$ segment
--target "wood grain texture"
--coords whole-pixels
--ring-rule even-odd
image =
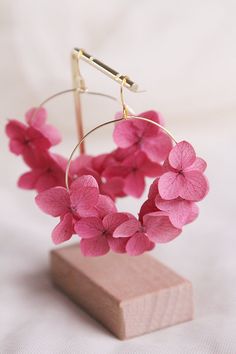
[[[177,274],[148,254],[135,257],[110,253],[104,256],[95,258],[85,257],[81,254],[78,244],[51,251],[51,273],[54,284],[95,318],[119,338],[124,339],[136,336],[189,320],[193,319],[193,301],[192,286],[190,282]]]

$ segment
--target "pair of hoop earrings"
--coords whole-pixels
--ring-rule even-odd
[[[110,121],[101,124],[90,131],[81,138],[68,159],[51,152],[51,147],[58,144],[62,139],[57,129],[46,122],[47,113],[43,106],[51,99],[68,92],[105,96],[111,99],[116,99],[111,96],[96,92],[92,92],[85,89],[73,89],[64,91],[54,95],[46,100],[37,108],[33,108],[26,113],[26,124],[16,120],[10,120],[6,126],[6,133],[10,139],[9,146],[11,152],[22,157],[25,162],[31,169],[18,179],[18,186],[27,189],[35,189],[38,193],[35,199],[38,206],[46,213],[54,217],[59,217],[60,221],[52,232],[53,242],[57,244],[67,241],[75,234],[79,236],[81,252],[86,256],[101,256],[110,251],[132,255],[139,255],[154,248],[156,244],[169,242],[179,236],[182,231],[183,226],[195,220],[198,215],[198,207],[196,203],[202,200],[208,192],[208,182],[204,174],[206,163],[202,158],[197,157],[193,147],[186,141],[177,142],[173,136],[163,125],[163,120],[160,114],[154,111],[148,111],[136,116],[125,102],[123,91],[127,78],[123,77],[120,87],[120,98],[122,110]],[[117,148],[111,152],[95,156],[91,156],[84,153],[74,159],[76,150],[82,147],[84,141],[91,133],[109,124],[115,124],[113,138]],[[130,195],[139,199],[145,190],[145,177],[155,178],[148,191],[148,197],[141,207],[137,217],[128,212],[118,212],[116,205],[116,199]]]

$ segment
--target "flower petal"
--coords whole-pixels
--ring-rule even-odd
[[[194,203],[192,203],[192,209],[190,214],[186,223],[187,223],[187,224],[192,222],[197,218],[199,213],[199,209],[197,205]]]
[[[168,200],[174,199],[178,197],[185,183],[185,177],[181,174],[180,174],[173,172],[167,172],[162,175],[159,179],[158,185],[158,189],[161,197]]]
[[[131,146],[135,144],[138,140],[138,137],[136,133],[136,130],[132,122],[127,120],[125,120],[116,124],[113,134],[113,138],[115,142],[117,145],[118,146],[122,148],[126,148]]]
[[[73,223],[73,219],[71,214],[70,213],[66,213],[63,218],[60,222],[54,229],[52,232],[52,239],[55,244],[59,244],[70,239],[74,232]]]
[[[109,245],[107,239],[104,237],[98,236],[100,237],[94,237],[90,239],[82,239],[80,243],[80,247],[81,251],[84,256],[100,256],[104,255],[109,252]]]
[[[117,210],[116,206],[112,199],[108,196],[103,195],[99,195],[97,204],[96,205],[94,208],[96,210],[99,217],[102,218],[108,214],[113,213],[115,213]]]
[[[159,178],[156,178],[152,183],[150,186],[148,194],[148,199],[155,199],[158,193],[159,193],[158,190],[158,184]]]
[[[179,195],[184,199],[194,201],[199,201],[203,199],[206,195],[208,192],[208,182],[205,176],[199,171],[195,170],[196,171],[192,171],[184,172],[185,181],[183,187],[182,185],[181,191]]]
[[[143,204],[140,209],[139,216],[139,220],[142,221],[144,216],[144,215],[148,214],[152,212],[158,211],[158,210],[155,204],[155,200],[153,199],[147,199]]]
[[[109,245],[111,250],[114,252],[119,253],[125,253],[126,251],[126,245],[129,239],[130,238],[113,238],[112,236],[108,236],[107,239]]]
[[[98,185],[96,180],[93,176],[89,175],[84,175],[79,177],[75,180],[74,180],[70,187],[71,192],[73,192],[75,190],[82,188],[90,187],[97,188],[98,190]]]
[[[172,167],[178,170],[183,170],[193,164],[196,158],[196,154],[192,146],[188,142],[184,141],[182,141],[174,146],[169,154],[169,162]]]
[[[127,214],[120,212],[116,212],[105,216],[103,220],[103,222],[104,228],[112,234],[117,227],[129,219],[129,218],[127,215]]]
[[[27,126],[19,121],[15,120],[9,120],[5,128],[5,131],[7,135],[10,139],[22,139],[22,137],[26,131],[27,130]]]
[[[145,188],[145,183],[144,176],[141,171],[137,171],[139,170],[132,172],[125,178],[124,192],[129,195],[134,197],[139,198],[142,194]]]
[[[157,243],[165,243],[170,241],[177,237],[181,232],[182,230],[175,227],[174,227],[170,221],[168,216],[162,215],[157,212],[158,213],[153,213],[145,215],[144,218],[144,224],[146,229],[146,233],[149,239],[154,242]]]
[[[139,229],[140,227],[140,223],[136,218],[132,218],[124,222],[116,228],[113,234],[113,237],[117,238],[122,237],[129,237],[133,236]]]
[[[51,215],[55,217],[60,216],[62,216],[68,212],[70,206],[70,202],[69,195],[66,189],[62,187],[54,187],[40,193],[35,197],[35,201],[39,208],[47,214]]]
[[[185,169],[185,172],[193,170],[197,170],[203,173],[205,170],[207,166],[207,164],[204,159],[203,159],[199,157],[197,157],[193,163],[192,165]]]
[[[70,195],[71,205],[74,211],[75,210],[79,215],[84,216],[82,215],[87,215],[87,210],[89,210],[94,207],[97,203],[98,202],[99,194],[98,189],[93,187],[85,187],[87,188],[82,188],[70,190]],[[86,214],[83,213],[85,212]]]
[[[159,163],[166,159],[172,147],[172,142],[170,137],[166,134],[162,132],[160,132],[157,137],[153,138],[145,139],[142,140],[141,148],[147,155],[150,160],[154,162]]]
[[[26,112],[25,117],[27,123],[37,129],[38,128],[40,128],[46,122],[47,114],[46,109],[42,107],[38,108],[32,107],[34,108],[32,108]]]
[[[104,228],[102,221],[99,218],[95,217],[85,217],[87,218],[82,218],[78,221],[75,224],[74,228],[76,233],[82,238],[91,238],[100,236],[103,234]]]
[[[141,254],[148,250],[150,250],[151,246],[150,242],[148,238],[144,233],[138,232],[136,234],[129,239],[126,246],[126,250],[128,254],[132,256],[136,256]]]
[[[20,176],[20,177],[18,180],[17,184],[19,188],[28,189],[34,189],[35,187],[40,174],[40,172],[36,170],[32,170],[32,171],[27,172]]]

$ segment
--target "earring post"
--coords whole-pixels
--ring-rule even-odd
[[[118,72],[94,57],[86,52],[82,49],[76,48],[74,48],[74,53],[77,53],[80,57],[83,60],[94,67],[95,68],[102,72],[109,77],[120,84],[122,84],[123,81],[126,77],[126,80],[124,86],[130,90],[134,92],[138,92],[138,84],[131,80],[125,75],[123,75]]]

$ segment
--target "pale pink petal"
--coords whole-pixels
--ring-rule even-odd
[[[203,173],[205,170],[207,166],[207,164],[202,158],[198,157],[197,157],[191,166],[190,166],[183,171],[185,172],[193,170],[197,170]]]
[[[172,200],[169,201],[163,200],[159,197],[157,197],[155,201],[156,205],[160,210],[167,211],[171,222],[174,226],[178,228],[182,228],[187,222],[192,210],[192,204],[194,203],[179,198]]]
[[[104,255],[109,252],[109,245],[107,239],[104,237],[98,236],[100,237],[96,237],[89,239],[82,239],[80,243],[80,247],[81,251],[84,256],[100,256]]]
[[[159,163],[166,159],[172,147],[172,141],[170,137],[166,134],[162,132],[160,132],[156,138],[143,139],[141,146],[142,151],[146,153],[148,157],[151,161]]]
[[[182,230],[175,227],[174,227],[170,221],[168,216],[162,215],[157,212],[157,213],[148,214],[144,216],[144,223],[147,235],[150,240],[156,243],[165,243],[170,241],[177,237],[181,232]]]
[[[69,212],[67,215],[66,213],[60,222],[54,229],[52,232],[52,239],[55,244],[59,244],[70,239],[74,232],[73,225],[73,219],[71,214]]]
[[[184,172],[185,183],[184,184],[181,189],[180,196],[184,199],[194,201],[199,201],[201,200],[205,197],[208,192],[208,182],[205,176],[200,172],[196,170],[194,171]]]
[[[115,213],[117,210],[116,206],[112,199],[108,196],[103,195],[99,195],[97,203],[95,207],[94,208],[97,212],[99,217],[102,218],[108,214],[113,213]]]
[[[139,198],[142,194],[145,188],[145,182],[143,174],[139,171],[138,170],[129,174],[125,179],[124,192],[129,195],[134,197]]]
[[[104,217],[103,222],[104,228],[112,234],[117,227],[129,219],[127,215],[124,213],[118,212],[113,213],[109,214]]]
[[[126,245],[129,238],[113,238],[112,236],[108,236],[107,239],[109,245],[111,250],[114,252],[119,253],[125,253],[126,251]]]
[[[47,190],[38,194],[35,199],[36,203],[39,207],[40,209],[46,213],[55,217],[64,215],[64,214],[68,213],[70,205],[70,202],[69,195],[66,189],[62,187],[55,187]]]
[[[30,189],[28,190],[34,189],[36,184],[39,177],[39,172],[34,170],[32,171],[27,172],[20,176],[17,183],[18,187],[24,189]]]
[[[158,210],[155,204],[155,200],[153,199],[149,199],[147,200],[143,203],[143,204],[140,209],[139,216],[139,220],[142,221],[144,216],[145,215],[149,213],[154,212]]]
[[[136,218],[132,218],[120,225],[116,228],[113,234],[113,237],[117,238],[122,237],[129,237],[133,236],[139,229],[140,227],[140,223]]]
[[[84,175],[79,177],[75,180],[74,180],[70,187],[71,192],[73,192],[75,190],[82,188],[91,187],[99,189],[98,188],[98,184],[96,180],[93,176],[89,175]]]
[[[77,188],[79,189],[72,188],[74,189],[70,191],[70,198],[72,207],[76,212],[82,216],[84,215],[83,212],[88,210],[92,208],[97,204],[99,196],[99,192],[97,188],[91,187],[86,187],[84,188]]]
[[[50,141],[51,145],[56,145],[61,142],[62,138],[60,133],[54,126],[47,124],[43,125],[39,129],[41,133]]]
[[[113,134],[113,138],[118,147],[125,148],[130,147],[138,141],[138,138],[136,134],[136,130],[133,125],[131,121],[125,120],[116,124]]]
[[[46,110],[42,107],[38,108],[33,107],[35,108],[32,108],[26,112],[25,117],[27,123],[37,129],[38,128],[40,128],[46,122],[47,114]]]
[[[129,239],[126,246],[126,250],[128,254],[132,256],[136,256],[141,254],[148,250],[150,250],[150,242],[146,235],[144,233],[138,232],[136,234]]]
[[[196,158],[196,154],[193,148],[189,143],[185,141],[181,141],[181,142],[175,145],[172,149],[169,155],[169,162],[172,167],[178,170],[183,170],[193,164]]]
[[[185,177],[181,174],[180,174],[173,172],[167,172],[162,175],[159,179],[158,186],[158,188],[161,198],[169,200],[177,198],[180,194],[185,183]]]
[[[104,230],[103,224],[101,220],[102,219],[100,219],[96,217],[85,217],[87,218],[83,218],[76,222],[74,228],[76,233],[82,238],[90,238],[97,237],[102,235]]]
[[[187,221],[186,222],[187,224],[192,222],[197,218],[199,214],[199,210],[198,206],[194,203],[192,203],[192,209]]]

